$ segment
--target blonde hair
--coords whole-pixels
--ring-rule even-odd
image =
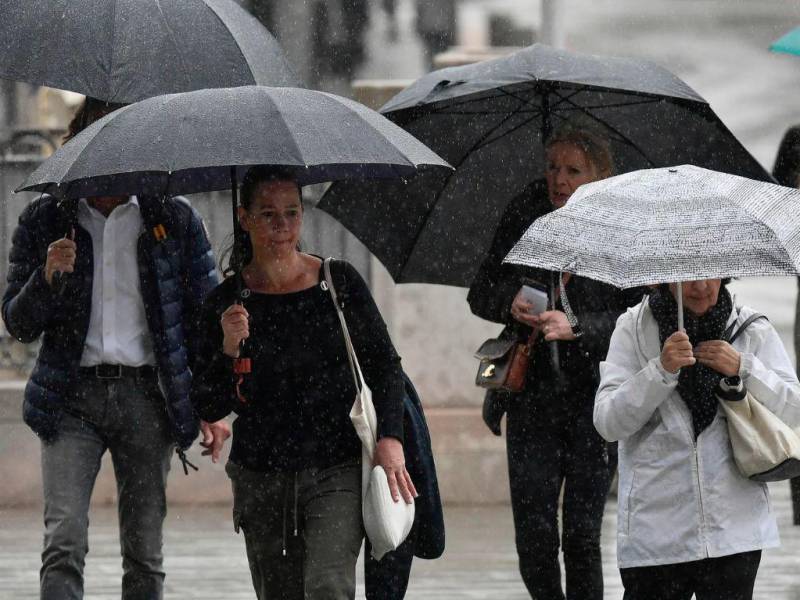
[[[610,144],[607,138],[590,126],[576,121],[565,121],[556,129],[546,141],[545,146],[546,150],[559,143],[565,143],[572,144],[581,149],[588,159],[604,178],[614,174],[614,163]]]

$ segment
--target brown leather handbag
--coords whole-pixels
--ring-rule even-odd
[[[475,353],[475,357],[480,360],[475,382],[477,386],[489,389],[502,389],[512,392],[519,392],[524,390],[530,356],[535,339],[534,333],[525,343],[513,337],[506,337],[492,338],[485,341]]]

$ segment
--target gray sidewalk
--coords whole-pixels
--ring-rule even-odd
[[[483,508],[449,507],[446,512],[448,543],[445,557],[435,561],[415,561],[408,595],[408,600],[451,599],[520,600],[528,598],[517,571],[510,507],[496,506]],[[192,507],[176,506],[171,509],[167,522],[165,546],[168,600],[254,599],[242,539],[234,534],[229,507]],[[0,510],[0,600],[25,600],[38,598],[38,573],[41,538],[41,518],[38,509]],[[780,549],[765,552],[756,587],[756,599],[761,600],[800,600],[800,528],[792,527],[787,483],[772,486],[772,505],[778,517],[783,545]],[[86,600],[110,600],[118,597],[121,574],[115,510],[109,507],[93,511],[86,574]],[[615,563],[616,504],[612,499],[608,504],[603,534],[606,599],[621,599],[622,591]],[[364,597],[359,583],[358,597]]]

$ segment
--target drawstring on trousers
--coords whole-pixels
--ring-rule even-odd
[[[298,475],[296,472],[294,475],[294,537],[298,536],[298,480]]]
[[[299,493],[298,475],[296,472],[292,474],[293,480],[293,484],[291,488],[288,476],[284,486],[284,498],[283,507],[282,530],[282,556],[287,556],[287,529],[289,502],[289,494],[291,489],[293,492],[293,526],[294,524],[293,534],[294,538],[298,536],[298,515]]]

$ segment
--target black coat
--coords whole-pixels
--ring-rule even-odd
[[[574,341],[544,342],[541,336],[537,339],[528,372],[525,395],[534,397],[558,395],[565,399],[593,399],[599,380],[599,364],[606,356],[608,345],[618,317],[626,308],[639,302],[644,292],[642,288],[621,290],[597,281],[572,276],[565,286],[568,299],[583,335]],[[510,202],[499,224],[489,254],[481,266],[468,294],[468,302],[473,313],[482,318],[507,325],[504,335],[514,335],[522,339],[530,335],[530,329],[514,320],[509,313],[512,301],[526,279],[532,279],[548,287],[556,280],[557,274],[546,271],[502,264],[503,259],[535,219],[552,210],[543,180],[536,180]],[[557,344],[560,369],[554,368],[552,344]],[[560,298],[555,308],[563,311]]]

